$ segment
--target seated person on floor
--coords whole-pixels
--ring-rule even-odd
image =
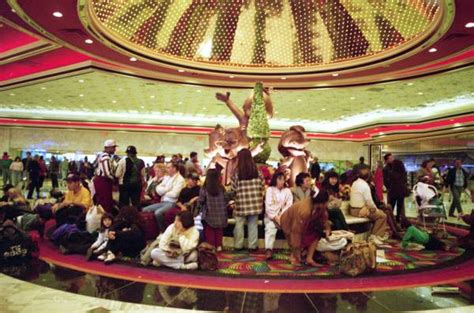
[[[303,250],[308,249],[306,260],[307,264],[313,266],[318,264],[314,262],[313,257],[320,239],[324,236],[330,236],[331,230],[328,221],[328,215],[327,208],[329,196],[326,191],[317,191],[314,197],[305,198],[305,200],[296,202],[283,213],[280,219],[282,229],[288,242],[291,251],[290,260],[291,265],[301,265],[301,257]]]
[[[162,265],[176,269],[198,269],[198,258],[197,247],[199,243],[199,233],[195,226],[192,212],[188,211],[181,211],[176,217],[174,223],[168,227],[161,237],[160,243],[158,248],[152,250],[151,257],[153,260],[153,265],[158,266]]]
[[[83,212],[86,213],[92,206],[92,201],[90,191],[81,184],[81,180],[79,175],[75,174],[69,174],[66,179],[68,191],[66,192],[64,200],[60,203],[55,204],[52,208],[54,213],[58,212],[61,209],[70,206],[78,206],[83,208]]]
[[[121,254],[130,257],[136,257],[146,245],[146,242],[142,223],[137,209],[132,206],[126,206],[121,208],[118,215],[113,221],[113,223],[108,232],[108,240],[103,254],[102,254],[96,258],[105,262],[105,264],[109,264],[115,261],[117,255]]]
[[[413,243],[415,244],[424,246],[424,249],[429,250],[440,250],[449,251],[455,247],[448,244],[437,238],[435,234],[431,234],[414,226],[405,219],[402,221],[403,225],[407,230],[403,237],[401,244],[402,248],[406,249],[410,247]],[[420,247],[416,247],[417,249]]]
[[[282,172],[275,172],[266,191],[265,202],[265,215],[264,219],[265,229],[265,254],[267,260],[272,258],[274,244],[278,228],[280,227],[280,218],[284,211],[286,211],[293,203],[293,196],[290,189],[286,185],[285,174]]]
[[[295,180],[295,184],[296,186],[291,189],[291,190],[293,194],[293,202],[295,202],[303,200],[309,197],[310,197],[312,186],[312,181],[311,177],[308,173],[302,172],[296,176]]]
[[[328,171],[325,176],[321,188],[327,192],[329,196],[328,208],[329,220],[331,221],[333,230],[348,230],[349,228],[347,224],[343,213],[340,208],[342,204],[343,199],[342,186],[339,181],[339,177],[337,173],[333,171]]]
[[[10,187],[4,191],[4,197],[1,199],[4,200],[0,202],[0,214],[2,219],[8,219],[12,220],[18,216],[22,215],[26,213],[33,213],[30,209],[30,205],[29,203],[18,188],[11,187],[8,183],[5,187]]]
[[[113,224],[113,216],[108,213],[104,213],[101,218],[100,226],[100,230],[96,241],[90,247],[87,252],[86,259],[89,260],[94,256],[101,255],[104,251],[107,245],[108,241],[108,234],[110,229]]]
[[[173,223],[176,215],[180,211],[184,211],[188,210],[192,212],[195,204],[198,200],[201,187],[200,188],[199,183],[200,179],[197,173],[192,173],[188,175],[187,174],[186,185],[181,191],[178,197],[175,207],[165,213],[165,219],[166,227]]]
[[[380,243],[389,238],[389,227],[387,223],[387,216],[382,210],[378,209],[373,200],[369,184],[367,182],[370,176],[368,165],[361,165],[359,168],[359,174],[357,179],[352,183],[350,198],[350,213],[352,216],[370,219],[374,224],[371,233],[371,238],[377,241],[375,242],[380,244]]]
[[[143,208],[143,212],[153,212],[155,215],[157,221],[159,232],[163,233],[166,227],[164,214],[174,207],[175,207],[179,195],[181,191],[185,185],[185,181],[179,172],[179,163],[171,162],[167,164],[167,175],[164,177],[162,182],[156,187],[157,194],[161,196],[161,202],[159,203],[153,204]]]

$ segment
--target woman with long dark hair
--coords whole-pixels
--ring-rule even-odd
[[[257,244],[258,242],[258,216],[262,211],[264,188],[264,184],[262,179],[259,175],[256,165],[252,157],[250,150],[246,149],[241,149],[237,155],[237,166],[231,181],[231,188],[235,195],[235,207],[233,213],[236,223],[234,229],[234,248],[238,250],[243,249],[244,239],[244,224],[247,220],[248,234],[248,246],[249,250],[254,251],[258,250]]]
[[[265,199],[265,215],[264,219],[265,229],[265,250],[266,259],[271,259],[273,253],[272,251],[280,221],[281,216],[293,203],[293,196],[291,190],[286,185],[285,173],[281,172],[275,172],[271,179],[269,187],[267,189]]]
[[[220,172],[216,169],[208,169],[206,175],[206,179],[203,186],[200,191],[198,202],[204,207],[203,213],[204,227],[205,241],[210,244],[216,247],[217,251],[222,251],[223,230],[227,225],[227,201],[225,197],[225,187],[222,185]]]
[[[307,264],[313,266],[318,265],[313,261],[313,256],[320,239],[325,236],[329,236],[332,231],[328,222],[328,206],[329,195],[326,191],[322,190],[315,193],[315,196],[296,202],[281,215],[281,225],[291,250],[290,263],[294,265],[301,265],[301,251],[307,248],[308,252],[306,259]]]
[[[333,230],[349,230],[345,217],[340,208],[342,204],[342,188],[339,181],[339,176],[335,171],[330,171],[326,173],[326,174],[322,183],[322,187],[321,189],[326,191],[329,195],[328,208],[329,220],[331,221]]]
[[[400,222],[400,219],[405,217],[404,201],[407,194],[407,174],[403,162],[399,160],[395,159],[392,164],[392,170],[390,174],[391,187],[389,191],[388,196],[389,202],[393,210],[397,207],[397,213],[396,218],[397,222]]]

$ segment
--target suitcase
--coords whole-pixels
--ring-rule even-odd
[[[153,240],[158,236],[159,232],[157,223],[155,215],[153,212],[140,212],[140,215],[143,222],[145,234],[145,239],[148,240]]]

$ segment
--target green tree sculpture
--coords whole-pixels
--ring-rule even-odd
[[[263,151],[254,157],[255,163],[266,163],[269,157],[271,152],[271,148],[268,142],[270,135],[270,129],[268,121],[268,118],[265,106],[263,94],[263,84],[259,82],[255,84],[254,90],[253,103],[249,120],[248,125],[247,134],[250,139],[250,150],[263,142]]]

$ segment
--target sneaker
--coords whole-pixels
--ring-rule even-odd
[[[104,261],[105,264],[110,264],[114,262],[116,258],[116,257],[113,253],[109,251],[107,254],[107,255]]]
[[[182,264],[180,267],[180,269],[189,270],[197,270],[198,268],[198,263],[196,262],[190,262],[192,263]]]
[[[268,260],[272,259],[273,254],[272,250],[268,249],[265,251],[265,256],[266,260]]]
[[[106,259],[107,255],[107,253],[104,253],[100,255],[97,257],[98,260],[103,261]]]

